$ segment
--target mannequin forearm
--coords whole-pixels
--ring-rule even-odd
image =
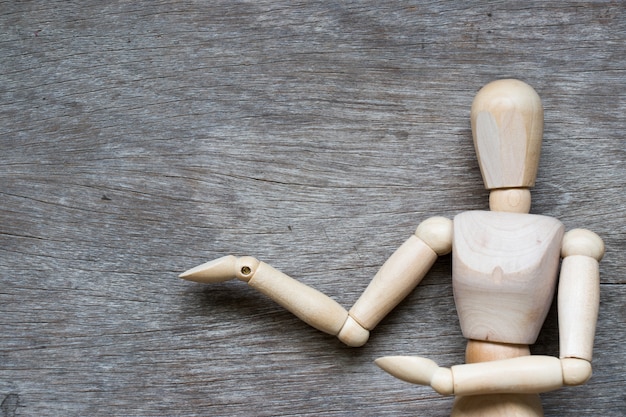
[[[588,361],[577,359],[567,359],[561,360],[554,357],[536,355],[490,362],[453,366],[451,370],[455,395],[469,395],[499,393],[539,393],[551,391],[560,388],[565,385],[578,385],[587,381],[591,374],[591,366]]]
[[[439,393],[445,395],[459,395],[463,396],[502,393],[517,393],[526,394],[548,392],[559,388],[565,385],[579,385],[587,381],[591,375],[591,364],[585,360],[571,358],[563,359],[547,356],[527,356],[509,359],[471,364],[457,365],[449,369],[439,367],[433,362],[427,359],[418,357],[398,357],[379,358],[376,362],[382,369],[399,378],[408,382],[431,386]]]

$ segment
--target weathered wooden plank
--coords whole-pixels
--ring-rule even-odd
[[[377,328],[366,348],[350,349],[307,326],[238,282],[206,287],[180,281],[175,276],[190,266],[229,253],[255,255],[350,307],[379,266],[425,217],[487,207],[470,139],[469,106],[478,87],[495,78],[518,77],[533,85],[545,101],[545,139],[537,186],[533,194],[533,212],[559,217],[568,228],[585,227],[600,233],[608,248],[601,266],[602,295],[592,380],[586,385],[543,395],[546,416],[622,416],[624,408],[624,226],[625,145],[622,122],[625,111],[626,7],[620,2],[384,2],[190,2],[32,2],[0,2],[0,383],[1,415],[414,415],[447,416],[452,400],[390,378],[372,364],[375,358],[391,354],[420,354],[450,366],[462,360],[464,344],[453,309],[449,256],[442,259],[413,294]],[[555,312],[550,315],[534,351],[551,355],[558,352]]]

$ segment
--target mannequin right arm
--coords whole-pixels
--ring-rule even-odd
[[[216,283],[236,278],[246,282],[252,287],[264,294],[313,327],[326,333],[337,336],[343,343],[355,347],[364,345],[369,337],[369,331],[418,285],[438,256],[450,252],[452,243],[452,221],[442,217],[433,217],[421,223],[414,234],[386,261],[349,313],[335,301],[326,295],[294,279],[263,262],[251,257],[226,256],[198,266],[183,273],[180,277],[188,280],[205,283]]]
[[[361,327],[370,331],[396,306],[418,285],[434,263],[438,256],[450,253],[452,246],[452,221],[443,217],[432,217],[421,223],[416,230],[415,234],[405,241],[391,256],[383,265],[361,296],[350,310],[347,324],[352,320]],[[345,343],[341,333],[337,336]]]

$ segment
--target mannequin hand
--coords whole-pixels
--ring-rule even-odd
[[[389,356],[376,359],[375,363],[382,369],[395,377],[410,383],[431,386],[434,390],[443,395],[451,395],[453,392],[453,384],[452,371],[448,368],[439,367],[434,361],[422,357],[406,356]]]

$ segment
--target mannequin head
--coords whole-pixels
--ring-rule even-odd
[[[485,187],[492,191],[490,202],[491,210],[528,212],[530,205],[530,197],[529,188],[534,186],[538,167],[543,129],[543,109],[540,98],[533,88],[521,81],[512,79],[505,79],[492,82],[483,87],[477,94],[472,105],[471,114],[471,121],[474,143]]]

